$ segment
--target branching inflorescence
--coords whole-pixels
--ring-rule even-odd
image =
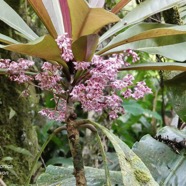
[[[56,106],[54,110],[46,108],[40,111],[41,114],[48,117],[49,119],[53,119],[59,121],[64,121],[66,116],[66,110],[67,98],[74,102],[80,102],[84,111],[94,111],[101,114],[104,110],[108,112],[110,119],[116,119],[119,115],[124,113],[124,109],[122,105],[123,99],[117,94],[120,93],[125,98],[131,98],[138,99],[144,97],[145,94],[151,93],[151,89],[147,87],[144,81],[134,84],[134,76],[130,74],[125,75],[122,79],[118,79],[118,69],[131,65],[126,61],[128,57],[132,57],[132,62],[135,62],[139,60],[138,56],[134,51],[130,50],[125,51],[121,54],[115,54],[107,58],[106,59],[100,56],[94,55],[91,61],[73,61],[74,57],[71,48],[71,39],[67,37],[67,33],[55,39],[61,51],[61,56],[67,63],[72,62],[74,66],[74,78],[77,71],[81,74],[77,80],[73,82],[69,82],[68,86],[64,86],[64,79],[61,66],[47,62],[44,62],[41,69],[42,71],[34,76],[27,73],[30,67],[34,65],[33,61],[23,59],[19,59],[18,62],[11,61],[7,59],[5,60],[0,60],[0,69],[6,69],[10,79],[19,83],[24,83],[33,80],[37,80],[38,84],[41,89],[50,91],[53,93]]]

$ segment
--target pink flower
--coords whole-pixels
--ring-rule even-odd
[[[63,35],[58,36],[56,40],[54,40],[58,43],[57,44],[60,49],[62,54],[61,55],[62,58],[67,62],[68,62],[74,58],[71,47],[71,39],[67,37],[67,33],[66,33]]]
[[[84,70],[89,69],[87,68],[91,65],[90,64],[89,62],[73,62],[74,66],[75,64],[75,69],[78,70]]]

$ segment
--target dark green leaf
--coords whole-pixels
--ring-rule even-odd
[[[182,72],[184,73],[179,73],[179,74],[173,77],[173,78],[166,81],[165,84],[168,90],[169,99],[174,108],[174,109],[178,115],[179,115],[182,120],[186,121],[186,80],[185,82],[186,76],[186,72]],[[185,66],[185,63],[184,64]]]

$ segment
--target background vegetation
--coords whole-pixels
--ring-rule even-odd
[[[178,167],[180,171],[185,170],[184,165],[186,161],[184,156],[186,143],[185,140],[186,136],[184,128],[185,126],[185,81],[184,83],[185,73],[172,71],[173,72],[155,71],[134,71],[130,71],[135,77],[135,81],[144,80],[151,89],[153,93],[140,100],[123,100],[123,105],[125,109],[125,115],[122,115],[112,123],[108,118],[107,112],[98,117],[94,112],[86,113],[83,112],[80,105],[76,104],[76,112],[80,118],[88,118],[96,121],[104,126],[111,131],[130,147],[144,162],[157,182],[167,184],[172,183],[176,185],[175,180],[178,180],[179,185],[184,185],[182,172],[181,175],[176,172],[172,179],[168,180],[165,172],[160,171],[166,168],[161,166],[162,162],[167,163],[167,169],[170,169],[169,178],[176,166],[175,162],[178,161]],[[38,115],[38,110],[44,106],[50,108],[55,106],[51,99],[53,95],[47,91],[43,91],[31,86],[31,95],[29,99],[20,97],[20,93],[25,87],[10,82],[3,74],[0,78],[1,85],[0,96],[0,107],[1,111],[0,118],[0,134],[1,138],[0,143],[1,148],[0,153],[1,163],[10,164],[14,166],[13,170],[7,170],[11,173],[3,176],[2,179],[7,185],[15,183],[19,185],[24,185],[28,178],[27,170],[31,170],[35,161],[35,157],[38,152],[51,136],[51,134],[56,128],[61,126],[60,122],[46,120]],[[51,138],[47,146],[43,150],[36,167],[34,169],[31,181],[32,185],[36,182],[41,185],[56,183],[63,180],[62,184],[67,185],[73,183],[74,179],[71,174],[73,165],[66,131],[62,131]],[[83,157],[85,166],[92,166],[86,169],[89,185],[99,185],[104,183],[104,179],[98,178],[105,174],[102,169],[98,170],[93,168],[104,168],[104,162],[102,158],[102,154],[95,135],[88,129],[82,129],[80,133]],[[20,14],[29,26],[39,35],[43,35],[47,32],[41,21],[35,14],[33,10],[27,3],[27,1],[16,1],[16,3],[11,1],[5,1],[11,6]],[[121,175],[116,172],[121,170],[113,144],[109,142],[108,136],[100,132],[100,138],[106,152],[111,176],[112,182],[119,185],[122,183]],[[160,22],[164,21],[171,24],[181,25],[185,24],[185,16],[183,9],[183,7],[175,7],[155,15],[144,21],[149,22]],[[152,55],[142,51],[138,51],[140,58],[139,64],[143,64],[147,61],[157,61],[162,64],[165,61],[173,61],[158,54]],[[20,40],[20,36],[2,22],[1,33],[11,36],[16,40]],[[134,7],[140,3],[138,0],[136,5],[134,1],[117,14],[122,18]],[[19,59],[21,55],[0,50],[1,58],[6,58]],[[105,8],[111,10],[119,1],[106,0]],[[147,156],[162,157],[161,161],[148,162],[146,155],[147,150]],[[41,67],[42,59],[34,58],[36,62],[36,69]],[[100,35],[106,32],[111,26],[111,24],[100,31]],[[121,72],[122,77],[126,72]],[[152,165],[156,165],[155,171]],[[143,181],[144,177],[138,179]],[[160,148],[157,151],[156,146]],[[91,174],[95,171],[95,175]],[[37,138],[35,131],[37,131]],[[174,162],[170,159],[174,159]],[[175,128],[169,127],[174,126]]]

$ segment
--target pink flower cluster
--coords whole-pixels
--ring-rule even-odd
[[[118,77],[118,69],[126,65],[123,58],[126,57],[122,54],[116,54],[111,57],[107,59],[103,59],[102,57],[98,56],[94,56],[91,62],[89,62],[89,65],[83,65],[88,63],[87,62],[75,63],[75,69],[79,69],[83,70],[87,69],[92,76],[84,82],[79,84],[74,87],[70,95],[74,101],[78,101],[82,104],[82,108],[86,111],[90,111],[92,110],[101,114],[103,110],[107,110],[109,114],[110,119],[114,119],[118,117],[118,115],[124,113],[124,109],[122,106],[122,100],[117,94],[117,90],[121,91],[123,96],[126,98],[132,97],[138,99],[142,97],[146,94],[152,93],[151,91],[145,84],[145,82],[140,82],[134,87],[134,91],[129,87],[134,86],[133,82],[134,78],[132,75],[128,74],[123,78],[119,80]],[[131,53],[132,56],[137,53]]]
[[[25,74],[26,70],[27,70],[34,65],[34,62],[32,61],[20,58],[17,62],[9,60],[10,59],[0,59],[0,68],[5,69],[6,69],[10,79],[13,81],[17,81],[19,83],[23,83],[33,80],[33,77],[29,75],[27,75]]]
[[[71,48],[71,39],[67,37],[67,33],[66,33],[63,35],[58,36],[56,40],[57,44],[61,51],[61,55],[62,59],[63,59],[67,62],[68,62],[73,59],[73,54]]]
[[[61,74],[62,67],[59,65],[55,65],[48,62],[44,62],[43,66],[42,64],[42,69],[43,71],[36,75],[35,78],[39,83],[39,87],[43,90],[47,90],[52,92],[54,96],[53,100],[54,100],[56,105],[55,110],[51,109],[44,109],[39,112],[41,115],[46,116],[50,119],[52,119],[60,122],[65,120],[66,104],[66,100],[65,100],[59,96],[63,96],[61,95],[65,94],[65,92],[61,84],[61,81],[63,81]]]
[[[66,106],[66,101],[63,99],[59,99],[57,96],[55,100],[54,98],[56,105],[56,106],[55,110],[49,109],[50,108],[43,109],[40,111],[38,112],[42,115],[45,116],[49,119],[54,120],[61,122],[65,120]]]
[[[146,86],[145,82],[138,82],[135,86],[133,75],[127,74],[122,78],[118,79],[118,69],[131,65],[127,61],[128,58],[135,62],[139,60],[138,55],[134,51],[130,50],[125,51],[121,54],[116,54],[106,59],[95,55],[90,62],[80,61],[73,61],[73,54],[71,48],[71,39],[67,37],[67,33],[55,39],[62,53],[61,57],[67,62],[72,61],[74,66],[75,71],[81,70],[82,75],[75,85],[70,84],[63,87],[64,83],[61,65],[55,65],[45,61],[42,67],[42,71],[35,76],[35,80],[38,81],[38,84],[41,89],[50,91],[54,94],[55,109],[44,109],[40,111],[41,114],[48,117],[49,119],[53,119],[60,122],[65,120],[67,102],[67,98],[75,102],[80,102],[84,111],[94,111],[101,114],[104,111],[108,112],[110,119],[114,119],[118,117],[118,115],[124,113],[124,109],[122,105],[123,100],[118,95],[119,92],[125,98],[130,98],[138,99],[144,97],[145,94],[151,93],[151,89]],[[34,65],[33,61],[23,59],[19,59],[17,62],[4,59],[6,60],[0,60],[0,68],[7,71],[11,80],[21,83],[27,82],[34,79],[33,76],[28,75],[27,70]],[[28,95],[27,89],[23,94]]]
[[[61,71],[62,67],[59,65],[55,65],[48,62],[44,62],[44,63],[41,68],[42,68],[43,71],[36,75],[35,78],[39,83],[40,88],[43,90],[47,90],[51,91],[56,94],[63,94],[64,92],[64,91],[60,83],[60,82],[62,79],[61,75]]]

